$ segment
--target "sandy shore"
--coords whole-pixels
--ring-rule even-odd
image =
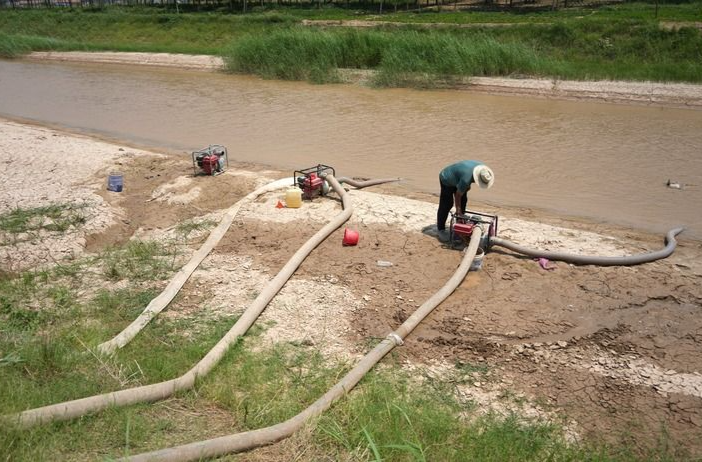
[[[605,81],[573,81],[550,79],[521,79],[490,77],[470,77],[457,84],[451,84],[447,88],[500,94],[583,100],[596,100],[619,103],[677,107],[702,108],[702,85],[672,83]],[[221,58],[212,56],[198,55],[184,55],[161,53],[72,52],[33,52],[25,59],[82,62],[107,63],[181,68],[214,72],[224,70],[224,64]],[[362,84],[367,83],[372,75],[372,71],[342,70],[342,78],[348,83]]]
[[[702,428],[702,304],[702,247],[681,237],[680,245],[671,258],[635,267],[578,267],[558,262],[553,270],[542,269],[537,262],[498,250],[488,253],[480,271],[472,272],[455,293],[412,334],[397,354],[401,365],[424,376],[453,383],[456,364],[478,364],[487,371],[472,381],[457,383],[455,391],[462,401],[477,403],[481,411],[563,423],[569,439],[602,438],[617,445],[622,428],[636,428],[637,443],[654,445],[664,427],[670,444],[689,455],[702,455],[702,440],[697,438]],[[190,159],[144,151],[49,129],[0,120],[0,161],[7,166],[0,175],[0,218],[13,210],[69,202],[85,204],[86,223],[65,233],[40,233],[15,246],[2,234],[1,273],[10,274],[27,268],[71,261],[131,239],[172,240],[179,223],[195,220],[218,220],[223,210],[260,184],[286,174],[236,162],[227,173],[214,177],[193,175]],[[331,359],[352,360],[374,339],[383,337],[405,319],[452,274],[461,256],[420,231],[434,220],[436,198],[429,196],[401,197],[402,190],[387,187],[384,195],[375,190],[349,192],[355,211],[347,226],[358,230],[362,238],[356,247],[341,246],[342,228],[319,246],[265,311],[260,323],[269,328],[260,336],[264,342],[295,342],[315,348]],[[338,201],[318,198],[299,209],[275,208],[285,194],[276,191],[244,206],[222,241],[197,270],[179,296],[160,316],[182,319],[197,328],[203,320],[240,313],[289,256],[340,207]],[[658,249],[663,238],[611,226],[560,220],[522,210],[500,210],[501,236],[527,246],[591,254],[621,255]],[[105,175],[117,168],[124,174],[125,190],[119,193],[105,191]],[[19,160],[17,152],[25,149],[36,153],[29,166]],[[93,293],[103,283],[94,278],[84,293]],[[195,240],[183,250],[185,259],[202,241]]]

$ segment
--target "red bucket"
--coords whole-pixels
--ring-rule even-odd
[[[343,245],[346,246],[353,246],[357,245],[359,239],[359,235],[358,231],[353,230],[346,228],[344,232],[343,241]]]

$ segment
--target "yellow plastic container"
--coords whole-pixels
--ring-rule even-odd
[[[297,208],[301,207],[302,203],[302,190],[296,187],[292,188],[287,190],[285,198],[286,206],[289,208]]]

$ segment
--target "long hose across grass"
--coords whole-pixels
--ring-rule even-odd
[[[397,346],[402,344],[405,338],[441,303],[458,287],[465,278],[475,257],[482,233],[481,228],[476,228],[459,266],[449,280],[433,295],[418,308],[399,328],[392,332],[360,360],[355,367],[321,397],[300,413],[280,423],[264,428],[141,454],[119,460],[133,462],[178,462],[195,461],[237,452],[241,452],[277,442],[288,437],[301,428],[311,419],[320,415],[337,401],[351,391],[370,370],[391,351]]]

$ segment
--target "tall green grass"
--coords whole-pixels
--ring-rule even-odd
[[[617,21],[613,23],[589,22],[565,22],[551,25],[521,26],[504,29],[371,31],[367,30],[313,30],[297,27],[262,35],[248,35],[233,42],[223,53],[228,69],[234,72],[253,73],[268,78],[307,80],[320,83],[340,80],[338,68],[374,69],[379,71],[375,83],[386,86],[417,84],[431,85],[466,76],[541,76],[576,79],[613,79],[702,82],[702,34],[694,28],[667,30],[635,21]]]
[[[253,73],[269,78],[308,80],[320,83],[339,80],[338,68],[373,69],[380,70],[379,82],[388,85],[402,82],[404,77],[416,74],[428,74],[438,76],[483,75],[506,75],[514,73],[532,73],[540,68],[540,59],[530,48],[513,43],[501,43],[483,34],[477,34],[467,39],[444,33],[408,31],[404,32],[346,31],[337,32],[319,31],[300,28],[272,33],[265,36],[247,36],[237,41],[223,53],[229,70],[234,72]]]
[[[51,37],[32,36],[24,35],[17,35],[0,32],[0,58],[15,58],[34,51],[41,51],[56,50],[70,47],[62,41]]]
[[[449,34],[432,33],[428,34],[414,32],[406,34],[393,41],[384,51],[379,67],[380,72],[376,82],[386,86],[397,86],[420,82],[432,83],[430,79],[469,76],[501,76],[517,74],[539,74],[544,70],[543,59],[536,54],[533,49],[518,43],[502,43],[484,34],[476,34],[466,38]]]

